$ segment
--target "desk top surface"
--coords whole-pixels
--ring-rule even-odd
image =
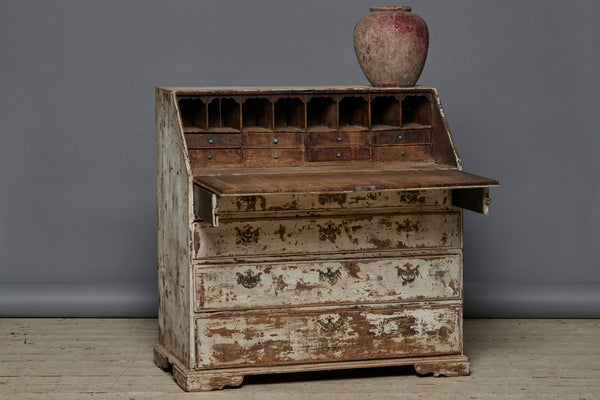
[[[194,171],[194,182],[218,195],[224,196],[231,195],[322,193],[391,190],[407,190],[453,188],[471,188],[500,186],[498,181],[464,172],[456,169],[442,168],[431,162],[421,164],[411,164],[410,168],[393,165],[355,165],[323,167],[255,168],[200,169]]]

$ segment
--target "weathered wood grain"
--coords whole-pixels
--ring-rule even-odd
[[[379,168],[364,168],[356,166],[339,170],[322,167],[318,168],[300,167],[290,170],[276,170],[271,172],[247,170],[244,172],[228,173],[222,170],[216,174],[198,175],[194,177],[195,182],[219,195],[242,195],[292,193],[331,193],[365,191],[434,189],[499,186],[498,181],[453,169],[441,169],[432,164],[425,164],[413,169],[398,168],[394,169],[383,166]],[[394,146],[397,152],[400,146]]]
[[[469,361],[466,356],[460,355],[417,357],[408,357],[397,359],[373,359],[365,361],[353,361],[287,365],[280,365],[273,367],[251,367],[221,368],[213,370],[190,370],[183,366],[160,345],[154,346],[155,364],[159,366],[172,364],[174,379],[184,390],[196,392],[203,391],[210,391],[216,389],[222,389],[226,386],[240,386],[247,375],[262,374],[266,372],[280,374],[295,372],[301,372],[358,368],[371,367],[382,367],[412,365],[421,370],[420,374],[433,374],[437,377],[442,376],[460,376],[469,374]]]
[[[187,158],[184,138],[173,92],[157,89],[156,94],[156,135],[157,179],[157,234],[160,342],[172,353],[184,360],[190,365],[193,359],[194,348],[191,344],[190,337],[192,329],[189,311],[192,306],[189,292],[192,288],[192,276],[188,265],[190,258],[190,224],[193,219],[193,204],[191,167]]]
[[[440,98],[435,88],[433,91],[434,94],[433,99],[435,104],[432,119],[432,150],[431,152],[433,159],[436,163],[443,164],[462,170],[462,162],[454,142],[451,131],[442,106]]]
[[[267,313],[260,311],[250,311],[242,313],[218,312],[196,319],[197,339],[197,369],[243,366],[251,366],[341,361],[353,360],[461,354],[461,332],[460,327],[461,309],[460,305],[435,306],[391,307],[360,307],[324,309],[305,308],[296,310],[292,313],[287,311],[271,310]]]

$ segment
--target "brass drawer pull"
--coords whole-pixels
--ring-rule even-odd
[[[259,228],[253,229],[251,225],[246,225],[241,229],[236,226],[236,244],[241,244],[246,246],[252,243],[258,243],[259,237]]]
[[[342,317],[340,317],[336,320],[334,322],[334,317],[327,317],[325,321],[318,319],[317,322],[323,330],[325,330],[331,332],[338,330],[342,327],[343,323]]]
[[[328,240],[334,243],[337,237],[337,236],[341,234],[341,224],[328,223],[323,226],[319,224],[317,226],[319,230],[319,239],[322,241]]]
[[[336,283],[339,278],[341,278],[341,273],[340,268],[333,272],[332,268],[327,268],[327,272],[324,272],[319,269],[317,270],[319,274],[319,280],[321,281],[326,280],[332,285]]]
[[[261,272],[257,273],[259,274],[254,274],[252,270],[248,269],[244,274],[240,273],[236,273],[237,277],[237,283],[240,284],[246,288],[254,288],[261,280],[260,278]]]
[[[412,283],[416,278],[419,274],[418,270],[420,265],[413,267],[410,263],[406,263],[403,267],[396,266],[397,272],[397,276],[401,278],[403,282],[401,283],[404,285],[408,283]]]

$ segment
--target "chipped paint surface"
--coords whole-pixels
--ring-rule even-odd
[[[230,309],[266,308],[280,306],[295,306],[325,304],[370,303],[442,299],[459,299],[461,292],[461,271],[462,259],[460,255],[415,257],[380,259],[368,259],[310,262],[286,262],[225,264],[197,267],[195,277],[197,311],[217,309],[223,310]],[[419,267],[419,273],[412,282],[405,282],[396,270],[407,264]],[[260,276],[260,282],[249,288],[240,281],[240,276]],[[326,274],[331,271],[330,277]]]
[[[197,349],[198,359],[197,368],[212,368],[337,361],[448,354],[460,354],[460,334],[456,327],[460,324],[460,304],[440,306],[402,307],[372,307],[368,309],[346,308],[330,310],[298,309],[293,313],[277,311],[267,313],[259,312],[217,314],[196,320],[198,336]]]
[[[441,206],[449,206],[450,190],[413,190],[409,191],[387,191],[317,194],[313,193],[290,195],[281,195],[231,196],[225,196],[219,199],[219,210],[221,218],[233,217],[236,213],[243,212],[280,211],[324,210],[374,208]]]
[[[179,135],[179,123],[172,94],[158,90],[156,94],[156,112],[157,122],[156,126],[157,164],[157,182],[158,228],[157,232],[159,303],[159,321],[160,341],[167,349],[189,365],[192,365],[193,349],[189,342],[191,327],[188,310],[191,306],[189,291],[191,287],[191,276],[188,265],[191,257],[190,225],[192,218],[190,195],[192,184],[185,156],[185,147]]]
[[[373,146],[373,158],[397,158],[399,150],[407,166],[421,152],[439,164],[460,169],[459,159],[436,91],[431,88],[363,88],[337,88],[272,89],[268,95],[252,89],[157,90],[157,124],[158,253],[160,344],[154,350],[158,366],[172,368],[175,379],[184,390],[206,390],[241,384],[245,374],[390,365],[415,365],[417,372],[450,375],[468,375],[468,360],[462,353],[462,208],[452,200],[455,189],[383,190],[368,180],[351,182],[348,191],[336,192],[333,187],[320,188],[312,193],[308,184],[305,193],[241,195],[245,191],[214,192],[215,187],[193,183],[198,176],[224,173],[247,176],[243,165],[261,166],[270,175],[270,167],[285,161],[286,153],[273,152],[291,138],[303,138],[292,144],[305,148],[304,136],[318,141],[323,157],[334,157],[337,169],[353,163],[362,153],[343,152],[346,138],[362,139],[361,146]],[[244,99],[257,94],[277,97],[293,95],[304,100],[311,96],[342,97],[348,90],[376,96],[397,97],[399,107],[406,95],[428,96],[433,113],[422,127],[395,132],[387,131],[367,134],[279,135],[243,131],[243,120],[252,121],[252,115],[242,116]],[[191,132],[190,120],[199,121],[200,131],[210,128],[210,116],[189,120],[185,132],[177,101],[178,96],[226,97],[235,102],[237,111],[230,115],[232,124],[220,128],[242,130],[235,135]],[[302,164],[307,164],[305,150],[292,149]],[[220,168],[190,168],[210,164]],[[333,161],[309,168],[333,165]]]
[[[217,228],[201,222],[194,223],[194,237],[200,238],[195,255],[196,259],[211,257],[224,257],[250,255],[323,253],[354,252],[370,250],[383,251],[416,248],[461,248],[461,212],[442,213],[356,215],[340,217],[294,218],[247,220],[222,220]],[[258,232],[251,240],[240,242],[231,239],[240,236],[240,232]],[[408,220],[410,229],[399,229],[407,224]]]

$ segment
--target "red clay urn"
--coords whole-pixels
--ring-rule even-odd
[[[370,8],[371,13],[359,19],[354,30],[354,46],[359,63],[365,75],[373,86],[384,87],[390,86],[399,87],[414,86],[422,72],[426,59],[429,41],[428,29],[424,20],[417,15],[411,12],[411,7],[399,6],[380,6]]]

